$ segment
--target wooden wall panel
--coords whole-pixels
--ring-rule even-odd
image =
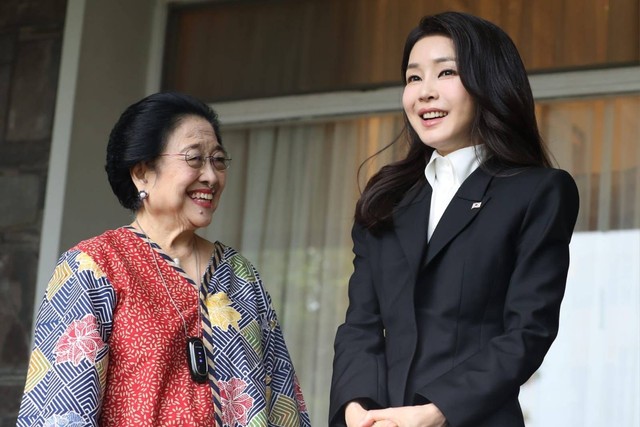
[[[215,101],[386,86],[400,83],[400,60],[405,37],[422,16],[448,10],[464,11],[481,16],[499,25],[509,33],[520,50],[527,67],[531,72],[640,63],[640,0],[258,0],[202,2],[196,5],[174,5],[170,7],[162,88],[190,93],[210,101]]]

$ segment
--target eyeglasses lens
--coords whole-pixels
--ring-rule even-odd
[[[227,169],[229,165],[230,159],[226,158],[222,156],[204,156],[201,154],[196,152],[188,151],[185,155],[185,160],[189,166],[195,169],[201,169],[204,165],[205,159],[210,162],[212,166],[215,170],[222,171]]]

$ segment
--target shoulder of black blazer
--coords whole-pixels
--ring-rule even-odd
[[[405,255],[413,267],[417,267],[422,261],[428,263],[471,221],[497,194],[510,199],[509,205],[526,205],[538,187],[546,182],[550,185],[562,187],[560,191],[567,196],[565,200],[568,210],[577,213],[579,202],[577,188],[570,174],[560,169],[534,167],[505,169],[492,173],[480,168],[476,169],[463,183],[448,206],[430,240],[428,258],[423,260],[425,250],[432,189],[425,179],[420,180],[408,191],[394,210],[393,221],[393,228],[377,237],[370,236],[374,239],[383,239],[391,234],[397,235]],[[506,215],[510,209],[505,209]]]

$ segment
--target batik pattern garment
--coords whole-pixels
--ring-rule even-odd
[[[218,243],[200,290],[159,247],[126,226],[83,242],[61,256],[38,314],[34,346],[18,421],[18,426],[212,426],[217,424],[231,427],[258,426],[309,426],[309,418],[275,313],[254,267],[233,249]],[[186,360],[186,336],[202,336],[212,353],[208,385],[191,380]],[[152,257],[156,258],[166,285],[160,279]]]

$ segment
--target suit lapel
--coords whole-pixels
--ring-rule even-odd
[[[464,182],[446,209],[436,227],[427,247],[427,253],[424,262],[424,267],[458,234],[469,224],[486,204],[490,198],[485,195],[488,185],[493,177],[480,168],[477,168]]]
[[[405,256],[408,260],[411,270],[415,276],[418,270],[423,255],[427,237],[428,217],[430,209],[431,195],[432,191],[431,187],[426,181],[422,181],[407,192],[405,196],[395,209],[393,214],[394,228]]]

